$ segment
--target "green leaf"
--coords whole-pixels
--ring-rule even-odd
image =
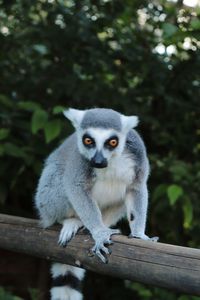
[[[167,194],[169,199],[170,205],[172,205],[173,206],[181,195],[182,197],[183,193],[183,190],[181,186],[173,184],[174,185],[170,185],[167,189]]]
[[[48,119],[48,115],[47,112],[41,109],[37,110],[33,113],[31,124],[31,129],[33,134],[35,134],[39,131],[37,130],[44,128],[45,125]]]
[[[60,120],[53,120],[48,122],[47,122],[44,128],[45,137],[46,141],[46,143],[48,143],[52,141],[54,139],[60,134],[61,128],[61,124]]]
[[[5,154],[10,155],[8,156],[19,157],[25,157],[25,154],[21,147],[17,146],[14,144],[7,142],[9,143],[5,143],[4,146],[4,150]]]
[[[187,178],[188,176],[188,167],[186,163],[182,161],[175,161],[172,166],[169,167],[169,169],[173,177],[174,181],[179,181],[183,179],[183,178]]]
[[[197,19],[193,19],[190,24],[192,28],[196,30],[200,29],[200,23],[199,19],[195,18]]]
[[[9,98],[6,96],[2,94],[0,94],[0,103],[4,106],[9,108],[13,108],[13,101]]]
[[[28,290],[31,297],[31,300],[34,300],[39,299],[39,290],[35,288],[29,288]]]
[[[166,38],[170,37],[176,33],[178,29],[177,26],[174,25],[170,23],[164,23],[162,27],[163,31],[164,38]]]
[[[139,283],[131,283],[130,288],[136,291],[137,291],[138,295],[143,299],[148,299],[152,297],[152,293],[150,289],[147,287],[146,287]]]
[[[41,106],[39,104],[32,101],[21,101],[18,103],[18,107],[22,109],[30,111],[34,111],[40,109]]]
[[[179,296],[177,300],[199,300],[200,298],[197,296],[191,296],[185,295],[181,295],[180,298]]]
[[[0,299],[7,300],[23,300],[23,299],[17,296],[12,295],[11,293],[4,290],[3,287],[0,287]]]
[[[189,229],[191,226],[191,225],[193,218],[193,207],[191,202],[189,198],[187,197],[183,206],[184,222],[184,224],[183,225],[185,229]]]
[[[8,137],[10,132],[10,130],[5,128],[1,128],[0,131],[0,140],[2,140]]]
[[[66,107],[62,106],[55,106],[53,109],[53,114],[57,114],[62,113],[65,109],[66,111]]]
[[[153,193],[152,198],[154,200],[160,199],[162,196],[166,195],[166,193],[167,185],[165,184],[161,184],[157,186]]]

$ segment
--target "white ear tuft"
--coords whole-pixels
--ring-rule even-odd
[[[139,120],[137,116],[127,116],[121,115],[122,126],[122,130],[124,131],[128,131],[137,126],[139,122]]]
[[[67,110],[63,111],[64,116],[70,120],[75,128],[79,127],[81,123],[85,113],[85,111],[71,108],[70,108]]]

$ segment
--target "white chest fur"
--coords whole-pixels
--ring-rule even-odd
[[[93,188],[92,189],[92,199],[97,202],[100,209],[102,209],[108,206],[114,205],[124,201],[125,196],[127,189],[133,181],[135,175],[134,170],[134,160],[127,155],[128,154],[123,154],[120,158],[116,157],[112,159],[109,163],[108,167],[104,169],[96,169],[96,176]]]

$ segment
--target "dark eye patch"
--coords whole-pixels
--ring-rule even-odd
[[[118,146],[119,141],[118,137],[114,135],[115,136],[112,136],[108,139],[106,140],[104,144],[105,148],[106,148],[112,151],[113,150]]]
[[[84,134],[82,138],[82,141],[85,147],[89,148],[93,148],[95,145],[95,140],[88,134]]]

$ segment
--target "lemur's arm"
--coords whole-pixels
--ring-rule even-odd
[[[149,173],[149,162],[147,157],[146,152],[145,146],[139,135],[135,131],[131,131],[128,136],[126,146],[128,151],[132,154],[135,161],[135,177],[132,185],[128,191],[125,199],[127,210],[127,219],[128,219],[131,232],[130,236],[139,238],[147,240],[150,239],[145,233],[147,215],[148,203],[148,196],[147,181]],[[157,242],[158,238],[157,237],[153,237],[152,240]]]
[[[102,255],[101,251],[102,252],[109,255],[109,250],[105,246],[105,244],[111,244],[111,238],[110,240],[111,235],[120,233],[119,230],[110,229],[103,224],[102,217],[100,210],[98,206],[95,201],[94,201],[89,197],[89,193],[84,189],[82,183],[76,183],[76,187],[71,189],[70,193],[68,195],[71,203],[74,209],[86,228],[90,231],[94,240],[95,240],[95,245],[92,250],[96,253],[103,262],[107,262],[106,258]]]
[[[99,208],[95,201],[94,201],[89,197],[89,193],[83,188],[82,183],[75,183],[71,188],[69,193],[68,191],[68,197],[70,202],[74,209],[86,228],[92,233],[97,230],[106,228],[105,227],[103,223],[100,209]]]

